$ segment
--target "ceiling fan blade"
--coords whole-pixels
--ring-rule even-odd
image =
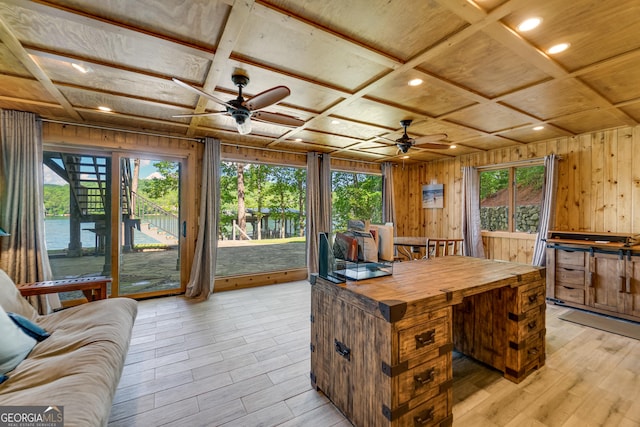
[[[173,81],[180,86],[186,89],[196,93],[211,100],[220,104],[228,107],[235,108],[234,106],[216,97],[197,88],[176,78],[172,78]]]
[[[219,112],[199,113],[173,115],[172,117],[178,118],[191,117],[201,117],[217,115],[223,115],[228,113],[225,111],[221,111]]]
[[[251,98],[242,104],[251,111],[259,110],[266,107],[274,104],[280,101],[290,95],[290,89],[284,86],[278,86],[267,90],[256,95]]]
[[[273,123],[286,126],[295,127],[301,126],[304,122],[304,121],[294,117],[281,114],[261,111],[256,112],[252,113],[252,118],[264,122]]]
[[[412,145],[422,145],[426,143],[431,143],[439,141],[447,138],[448,136],[447,134],[443,133],[439,134],[435,134],[423,136],[414,139],[414,144]],[[450,144],[446,144],[447,146]]]
[[[375,136],[374,138],[378,139],[382,139],[391,143],[396,144],[396,140],[394,140],[387,138],[383,136]]]

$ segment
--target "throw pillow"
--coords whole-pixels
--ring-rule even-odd
[[[49,337],[50,335],[47,331],[35,323],[21,315],[16,313],[8,312],[6,313],[16,325],[26,334],[35,339],[39,342]]]
[[[0,305],[0,376],[12,371],[30,352],[36,344],[36,340],[23,332],[9,317]]]

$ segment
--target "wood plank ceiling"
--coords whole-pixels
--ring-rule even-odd
[[[0,0],[0,108],[32,111],[47,119],[188,136],[213,136],[232,144],[287,150],[332,152],[337,157],[370,161],[399,160],[394,143],[377,137],[398,138],[402,132],[399,120],[414,119],[408,133],[413,137],[443,132],[456,148],[409,150],[410,161],[425,161],[636,123],[640,122],[640,2],[636,0],[599,1],[587,0],[267,0],[99,0],[66,0],[46,1]],[[252,134],[238,135],[232,118],[225,115],[178,119],[172,115],[218,111],[224,108],[175,84],[170,78],[176,77],[224,100],[232,100],[238,92],[230,78],[235,68],[245,69],[251,80],[243,92],[250,97],[276,85],[287,85],[293,93],[281,102],[264,110],[294,116],[305,121],[301,127],[291,128],[254,121]],[[516,29],[521,21],[534,16],[543,19],[538,27],[525,33]],[[556,43],[570,43],[569,50],[553,55],[545,51]],[[408,86],[409,79],[422,79],[422,85]],[[99,112],[97,106],[109,106],[111,113]],[[82,65],[88,72],[78,72],[72,64]]]

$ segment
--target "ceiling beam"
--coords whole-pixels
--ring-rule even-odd
[[[249,17],[254,4],[254,0],[236,0],[233,5],[227,21],[224,28],[217,48],[203,86],[203,92],[212,93],[222,78],[225,65],[232,53],[236,43]],[[194,111],[197,114],[205,112],[206,107],[209,103],[209,99],[200,95]],[[188,137],[194,135],[202,117],[193,117],[187,132]]]
[[[0,16],[0,40],[6,45],[9,50],[22,64],[39,82],[44,88],[61,106],[69,116],[76,120],[82,121],[83,119],[64,96],[52,82],[46,74],[27,52],[13,32]]]

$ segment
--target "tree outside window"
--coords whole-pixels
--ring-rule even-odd
[[[372,223],[382,223],[382,176],[360,173],[332,171],[332,226],[334,231],[342,231],[346,230],[348,220],[353,219],[369,220]]]

